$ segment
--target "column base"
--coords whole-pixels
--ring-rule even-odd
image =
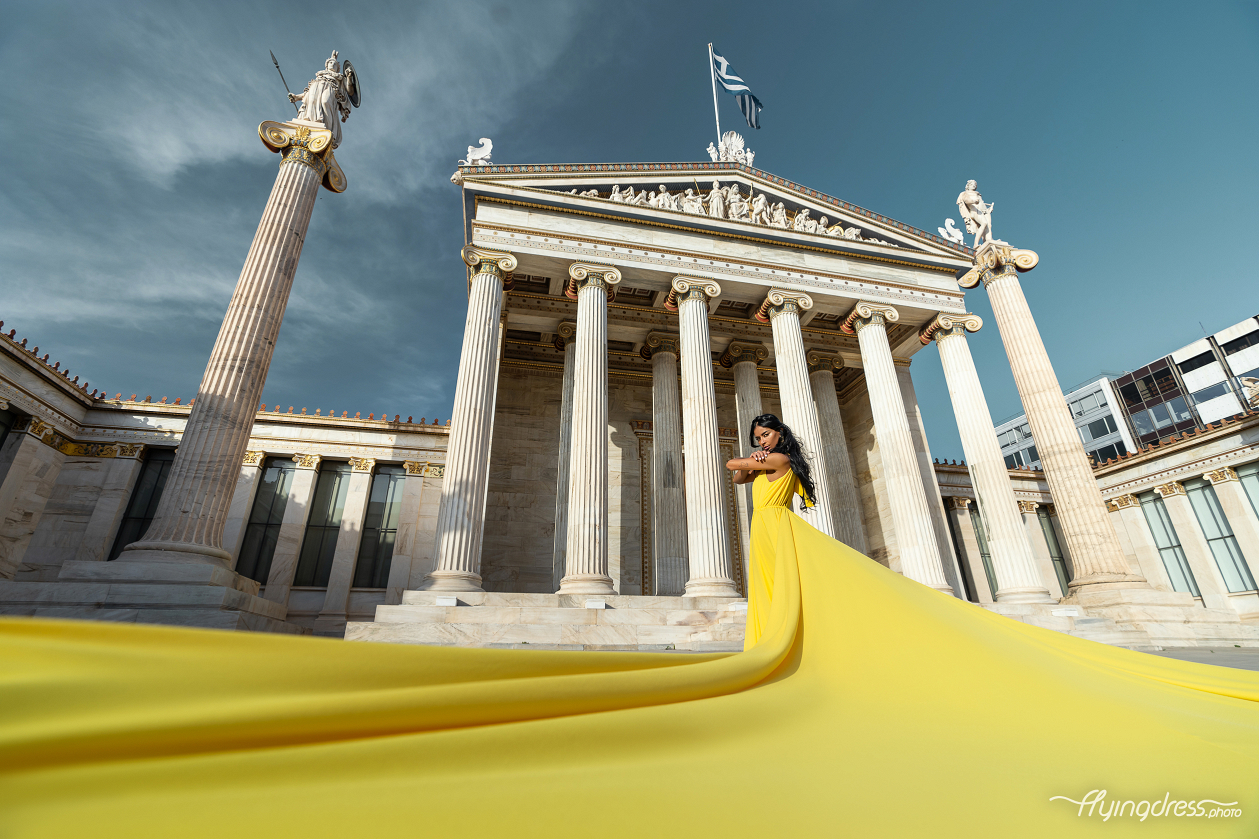
[[[563,578],[557,594],[597,594],[612,595],[616,594],[613,581],[610,577],[603,575],[568,575]]]
[[[466,572],[439,569],[429,573],[422,584],[419,590],[436,591],[483,591],[481,575],[470,572]]]
[[[1068,597],[1072,597],[1084,591],[1103,591],[1113,589],[1149,589],[1153,587],[1142,577],[1134,574],[1114,573],[1100,573],[1077,578],[1071,581],[1068,586]]]
[[[1041,588],[1023,588],[1019,589],[1001,589],[994,598],[998,603],[1018,604],[1055,604],[1059,601],[1050,595],[1047,589]]]
[[[727,578],[709,578],[707,579],[692,579],[687,582],[683,597],[741,597],[733,581]]]
[[[225,550],[208,546],[172,541],[142,540],[126,546],[117,561],[136,562],[190,562],[214,565],[230,569],[234,557]]]

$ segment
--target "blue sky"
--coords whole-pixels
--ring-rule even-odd
[[[192,397],[274,178],[277,159],[256,139],[257,122],[292,114],[267,52],[274,49],[293,88],[300,89],[333,47],[355,63],[365,86],[365,102],[346,124],[338,158],[351,184],[345,195],[321,194],[262,401],[288,406],[448,418],[465,309],[459,193],[447,180],[467,144],[491,136],[496,163],[698,161],[714,132],[706,44],[714,41],[763,102],[762,131],[743,130],[761,168],[927,230],[943,224],[965,179],[976,178],[994,213],[995,235],[1042,257],[1022,283],[1061,383],[1068,388],[1102,370],[1128,370],[1259,311],[1249,252],[1257,221],[1255,80],[1259,80],[1259,12],[1254,4],[706,3],[673,1],[617,5],[591,2],[443,3],[4,3],[0,53],[12,75],[0,137],[5,184],[0,196],[0,319],[92,383],[123,394]],[[968,292],[969,307],[988,321],[971,346],[996,421],[1021,409],[984,291]],[[959,459],[961,449],[935,349],[928,346],[912,366],[933,455]],[[722,94],[723,128],[741,125],[733,98]]]

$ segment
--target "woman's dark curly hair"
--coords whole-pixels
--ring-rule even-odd
[[[762,414],[752,419],[749,431],[749,439],[752,447],[759,447],[754,434],[754,429],[759,426],[778,432],[781,437],[773,452],[787,455],[792,470],[806,493],[808,507],[814,503],[815,495],[815,486],[808,461],[798,441],[789,427],[774,414]]]

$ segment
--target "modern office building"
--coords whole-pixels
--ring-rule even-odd
[[[1159,441],[1248,411],[1243,378],[1259,378],[1259,315],[1190,344],[1123,376],[1102,376],[1065,394],[1086,450],[1100,464]],[[1038,469],[1041,463],[1024,414],[1002,423],[995,428],[1009,469]]]

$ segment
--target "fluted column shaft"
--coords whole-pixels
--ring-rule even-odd
[[[650,354],[653,372],[653,417],[652,476],[653,552],[655,568],[655,596],[682,596],[688,579],[686,501],[683,485],[682,420],[678,378],[678,336],[652,332],[649,336],[645,348]]]
[[[682,345],[682,412],[686,447],[685,468],[689,575],[684,596],[739,596],[733,577],[728,525],[724,500],[724,466],[720,454],[708,314],[708,300],[721,294],[716,283],[679,277],[672,283],[677,302]]]
[[[998,587],[995,598],[998,602],[1026,603],[1054,601],[1041,574],[1021,516],[965,334],[967,328],[979,329],[980,321],[976,316],[948,320],[948,325],[934,332],[962,444],[988,537],[990,552]]]
[[[575,323],[561,323],[557,341],[562,341],[564,353],[561,402],[559,424],[558,468],[554,540],[553,545],[553,588],[558,590],[565,572],[565,560],[567,543],[568,501],[570,483],[571,451],[575,357]]]
[[[771,323],[783,421],[790,427],[809,461],[815,486],[814,506],[806,515],[806,521],[824,533],[835,538],[836,530],[833,519],[829,483],[826,479],[821,431],[808,373],[799,315],[802,308],[812,308],[812,300],[804,295],[785,296],[777,292],[770,292],[768,316]]]
[[[461,354],[436,533],[437,567],[425,578],[424,587],[431,590],[454,591],[481,591],[480,565],[489,465],[501,307],[506,274],[515,268],[516,259],[509,254],[468,247],[463,250],[463,258],[474,271],[469,288],[468,310]]]
[[[1105,505],[1095,481],[1080,438],[1017,277],[1013,260],[1021,252],[1013,252],[1014,256],[1003,255],[1001,247],[986,252],[991,258],[990,269],[984,272],[984,281],[1007,355],[1076,572],[1070,586],[1073,593],[1089,585],[1119,583],[1145,585],[1144,579],[1131,572],[1107,515]]]
[[[887,336],[885,318],[895,320],[900,316],[892,307],[861,303],[855,308],[845,323],[845,331],[855,331],[858,339],[890,509],[904,575],[942,592],[954,593],[946,580],[911,436],[904,404]]]
[[[838,365],[833,357],[823,357],[810,353],[810,382],[814,401],[818,415],[822,444],[823,473],[829,482],[828,490],[831,498],[832,514],[838,539],[864,554],[867,548],[861,505],[857,490],[835,385],[834,371]]]
[[[620,281],[620,274],[613,268],[575,264],[570,269],[570,295],[575,292],[578,302],[577,333],[580,337],[575,354],[570,479],[565,575],[558,591],[565,594],[614,594],[614,582],[608,574],[608,422],[607,304],[614,285]]]
[[[750,438],[751,421],[764,412],[759,385],[758,363],[768,357],[768,352],[762,345],[733,342],[728,348],[722,362],[732,367],[735,382],[738,450],[741,457],[749,457],[754,447]],[[744,563],[744,580],[748,579],[746,564],[750,557],[750,524],[754,508],[751,482],[736,488],[740,531],[738,535],[742,546],[742,555]]]
[[[121,561],[168,560],[196,561],[229,566],[232,556],[222,548],[222,534],[239,470],[245,452],[323,174],[321,158],[306,163],[299,154],[286,153],[210,357],[152,524],[141,540],[125,547]]]

